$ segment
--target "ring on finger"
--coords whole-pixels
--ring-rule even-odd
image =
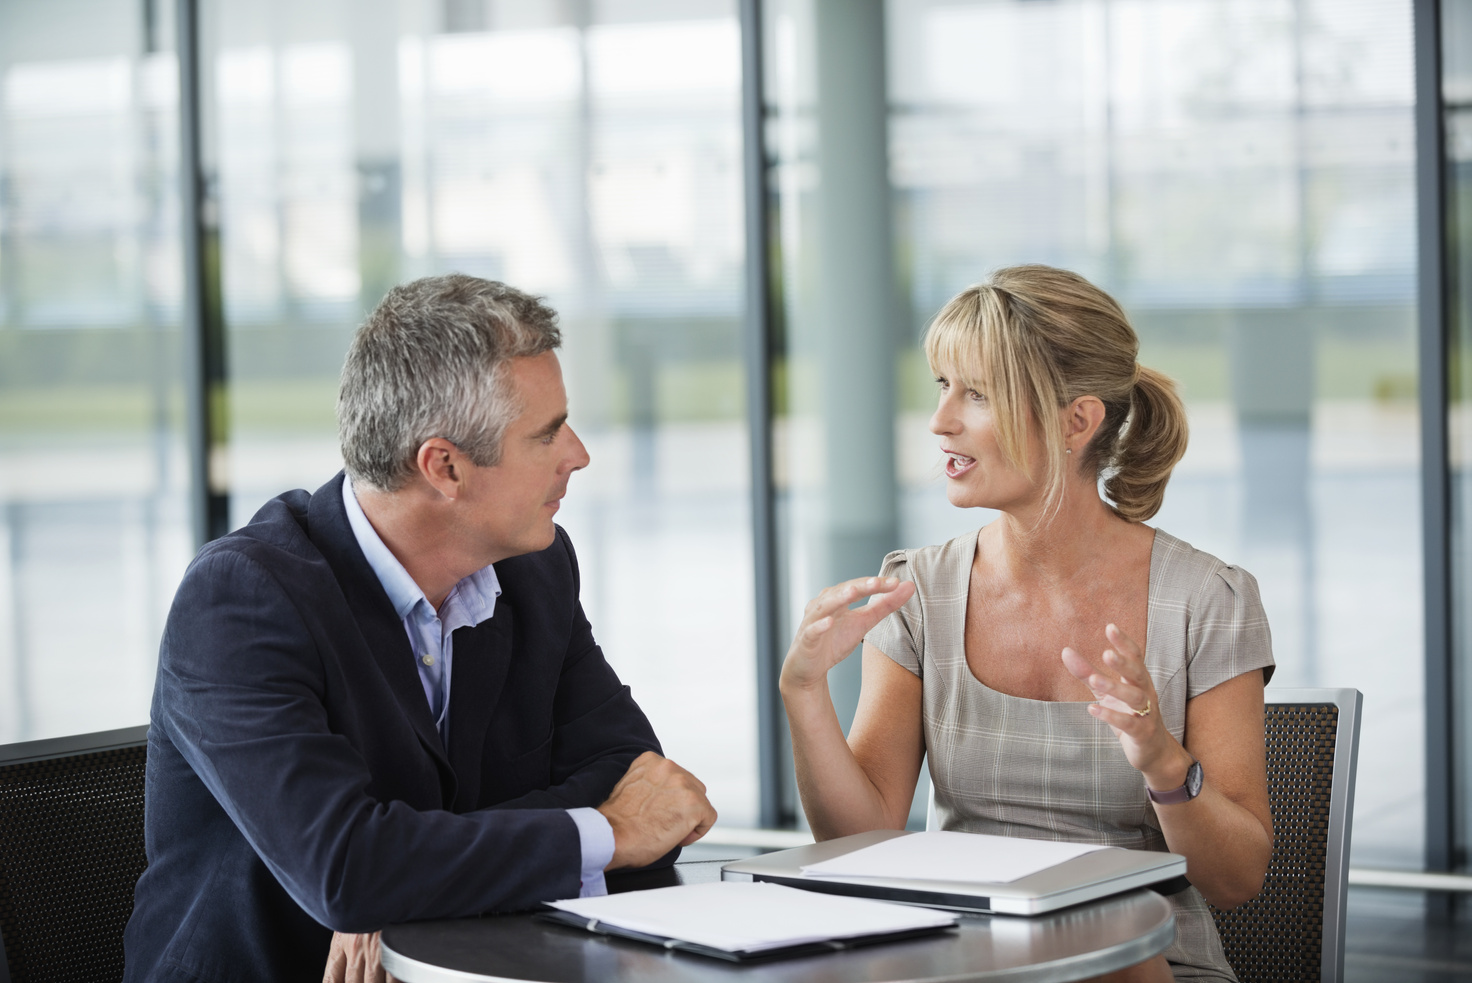
[[[1152,701],[1148,700],[1143,710],[1131,708],[1131,712],[1137,717],[1143,718],[1148,716],[1152,713],[1153,709]]]

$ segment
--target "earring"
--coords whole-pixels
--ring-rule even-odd
[[[1072,453],[1072,449],[1070,448],[1066,448],[1065,451],[1066,454],[1070,454]]]

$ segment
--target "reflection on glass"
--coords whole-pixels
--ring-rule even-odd
[[[545,295],[562,315],[572,420],[593,456],[560,513],[580,554],[584,605],[611,661],[654,721],[667,752],[706,781],[724,823],[751,823],[756,817],[755,711],[748,475],[740,346],[743,245],[740,157],[740,44],[733,0],[668,5],[630,0],[462,4],[409,0],[301,4],[275,0],[263,4],[210,3],[212,148],[229,346],[232,521],[243,523],[264,499],[296,485],[314,488],[339,467],[332,411],[340,362],[360,316],[396,281],[452,270],[493,278]]]
[[[940,542],[986,521],[947,505],[927,424],[935,396],[917,341],[926,321],[950,295],[999,266],[1039,261],[1079,270],[1124,302],[1142,338],[1142,360],[1180,379],[1191,416],[1192,440],[1158,519],[1159,526],[1256,574],[1273,624],[1278,685],[1356,686],[1367,693],[1354,842],[1357,863],[1419,866],[1422,841],[1421,744],[1404,736],[1422,733],[1421,591],[1416,393],[1414,121],[1410,7],[1404,0],[1269,0],[1243,5],[1167,0],[1079,0],[1045,4],[1008,0],[887,0],[886,7],[888,148],[896,263],[906,314],[898,351],[895,446],[899,546]],[[844,477],[806,472],[800,392],[811,388],[793,341],[820,322],[800,301],[812,284],[794,275],[820,243],[803,216],[820,184],[823,107],[809,96],[823,82],[822,50],[804,39],[823,0],[773,2],[771,57],[789,357],[786,480],[792,498]],[[786,545],[794,597],[801,594],[810,552],[794,534]],[[868,394],[839,388],[830,397],[851,408]]]
[[[67,5],[65,18],[41,3],[0,4],[0,558],[0,744],[145,723],[162,618],[190,551],[180,413],[178,212],[175,199],[177,71],[172,53],[157,50],[168,25],[146,24],[136,2],[81,0]]]

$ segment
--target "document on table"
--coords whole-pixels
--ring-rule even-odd
[[[836,943],[870,937],[935,931],[956,924],[956,916],[942,912],[863,899],[829,895],[760,882],[714,882],[551,902],[551,906],[588,922],[579,926],[593,931],[620,930],[611,932],[670,947],[718,950],[710,954],[759,954],[816,943]],[[550,916],[567,924],[567,916]]]
[[[827,878],[888,878],[958,882],[1007,883],[1105,847],[1092,844],[1039,840],[949,831],[927,831],[890,839],[823,862],[801,867],[804,876]]]

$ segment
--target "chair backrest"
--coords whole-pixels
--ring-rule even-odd
[[[1349,851],[1362,696],[1356,689],[1267,689],[1266,736],[1269,793],[1275,831],[1275,846],[1262,891],[1255,900],[1226,912],[1212,908],[1226,954],[1242,983],[1341,980],[1343,971],[1345,915]]]
[[[143,831],[143,808],[147,726],[0,747],[0,983],[117,983],[123,976],[123,930],[132,911],[134,885],[146,865]]]

